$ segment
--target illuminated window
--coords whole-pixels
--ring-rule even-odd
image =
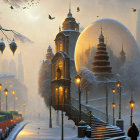
[[[60,77],[62,80],[63,76],[63,61],[59,61],[55,68],[55,79],[57,79],[57,72],[58,66],[61,71],[61,77]]]
[[[59,88],[59,104],[63,104],[63,87],[61,85]]]
[[[63,44],[61,42],[59,46],[59,51],[63,51]]]

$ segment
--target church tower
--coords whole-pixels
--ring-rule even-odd
[[[59,33],[56,35],[55,42],[56,53],[52,60],[52,100],[52,104],[63,104],[63,101],[65,101],[65,104],[69,104],[70,102],[71,93],[75,93],[70,91],[75,85],[76,84],[71,84],[71,80],[73,80],[75,76],[76,71],[74,59],[74,53],[77,40],[80,34],[79,31],[79,25],[76,21],[74,17],[72,16],[71,9],[69,9],[67,16],[62,25],[62,31],[60,27],[59,28]],[[61,105],[60,107],[62,107]],[[66,97],[63,97],[64,96]],[[54,107],[55,109],[55,106]]]
[[[101,33],[99,37],[99,43],[97,47],[97,50],[95,54],[93,65],[93,70],[92,68],[93,73],[97,74],[104,73],[111,73],[112,66],[111,68],[109,58],[107,50],[106,45],[104,42],[104,37],[102,31],[102,27],[101,29]]]

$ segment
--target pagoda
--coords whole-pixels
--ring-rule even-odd
[[[104,42],[104,36],[102,32],[102,27],[101,29],[101,33],[99,37],[99,43],[97,47],[97,50],[94,57],[93,68],[92,70],[94,74],[104,74],[111,73],[112,67],[111,68],[109,58],[107,50],[106,45]]]

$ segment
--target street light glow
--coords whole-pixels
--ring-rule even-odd
[[[2,84],[0,84],[0,92],[2,89]]]
[[[4,91],[6,97],[7,95],[8,97],[8,91],[6,87]]]
[[[77,85],[79,86],[81,82],[81,77],[82,76],[78,75],[75,77]]]
[[[14,96],[15,95],[15,91],[12,91],[12,95]]]
[[[113,94],[115,94],[116,90],[115,92],[115,89],[112,89]]]
[[[130,103],[130,108],[133,109],[135,104],[135,101],[134,103],[133,98],[131,98]]]
[[[121,85],[120,81],[119,80],[116,85],[118,89]]]
[[[112,108],[115,108],[116,107],[115,103],[112,103]]]

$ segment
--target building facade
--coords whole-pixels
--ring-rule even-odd
[[[73,17],[70,9],[69,8],[69,12],[62,26],[62,32],[61,29],[60,29],[58,34],[56,35],[55,42],[56,53],[52,60],[52,99],[52,103],[54,106],[55,108],[55,105],[62,105],[65,101],[65,104],[69,104],[70,103],[71,91],[73,88],[74,84],[70,84],[74,82],[71,82],[71,81],[75,75],[76,72],[74,58],[74,52],[76,43],[80,33],[79,32],[79,25]]]

